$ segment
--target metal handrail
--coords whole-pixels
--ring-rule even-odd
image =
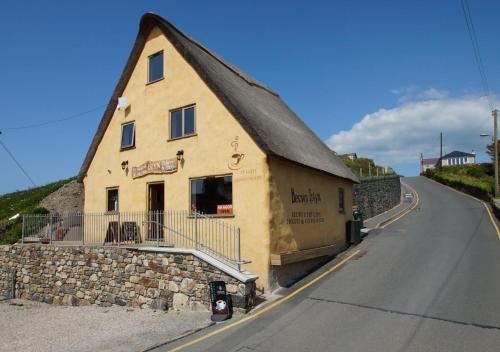
[[[154,221],[143,221],[142,224],[154,224],[170,231],[178,235],[187,239],[192,242],[195,242],[195,247],[198,251],[200,246],[204,248],[209,248],[188,237],[172,228],[169,227],[162,223]],[[237,265],[238,271],[241,271],[241,264],[248,264],[252,262],[249,260],[242,260],[240,257],[240,249],[239,251],[240,244],[238,243],[238,259],[233,262]],[[201,251],[215,259],[223,262],[227,262],[229,260],[221,260],[221,257],[212,255],[210,250],[208,251]],[[213,217],[205,216],[200,213],[195,213],[194,217],[196,220],[196,214],[200,215],[208,219],[213,219]],[[238,240],[239,242],[239,228],[238,230]]]
[[[23,241],[46,241],[62,244],[83,244],[108,246],[113,245],[119,246],[128,243],[138,246],[144,245],[169,246],[198,250],[221,262],[225,263],[241,271],[241,265],[250,262],[241,259],[240,228],[230,223],[196,211],[157,211],[152,212],[121,212],[58,214],[36,214],[23,216],[23,222],[22,237]]]

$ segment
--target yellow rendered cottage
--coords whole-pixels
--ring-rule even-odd
[[[176,247],[193,246],[238,259],[238,267],[259,277],[256,287],[266,290],[283,285],[300,276],[320,259],[337,253],[345,248],[346,221],[352,216],[352,187],[358,180],[336,155],[319,139],[281,99],[277,93],[238,69],[189,37],[160,16],[148,13],[142,17],[138,35],[123,72],[101,120],[80,171],[79,181],[84,183],[85,193],[84,213],[118,214],[106,229],[93,236],[102,236],[98,241],[115,243],[115,232],[122,233],[122,237],[137,244],[153,242]],[[136,221],[132,214],[150,214]],[[92,228],[92,224],[86,224],[86,231]]]

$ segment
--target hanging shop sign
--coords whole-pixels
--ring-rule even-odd
[[[211,301],[212,313],[213,313],[211,317],[212,321],[223,321],[231,318],[232,314],[232,307],[230,298],[227,294],[225,282],[223,281],[211,281],[210,284],[210,297]]]
[[[148,161],[141,165],[137,167],[132,167],[132,178],[137,178],[142,177],[146,175],[153,174],[166,174],[176,172],[178,168],[178,162],[177,158],[171,158],[173,159],[168,159],[156,161]]]

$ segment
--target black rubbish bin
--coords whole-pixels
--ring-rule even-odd
[[[349,244],[357,244],[361,242],[361,233],[362,221],[360,220],[349,220],[346,225],[346,242]]]

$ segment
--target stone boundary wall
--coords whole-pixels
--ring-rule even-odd
[[[252,306],[255,295],[255,282],[243,283],[227,275],[211,265],[190,254],[156,253],[132,249],[104,247],[104,248],[82,246],[74,247],[59,247],[52,245],[14,245],[0,247],[0,296],[7,295],[6,288],[7,272],[15,270],[15,297],[59,305],[95,305],[107,307],[113,304],[124,306],[158,309],[193,310],[208,310],[210,303],[208,282],[215,280],[226,281],[227,290],[231,295],[234,307],[246,310]]]
[[[401,189],[400,176],[395,175],[393,176],[388,176],[372,177],[361,179],[361,184],[355,184],[353,190],[353,204],[358,206],[360,210],[363,214],[363,218],[366,219],[376,216],[394,207],[400,203],[401,199]]]
[[[16,273],[15,269],[7,267],[0,266],[0,299],[10,299],[14,298],[15,292],[15,279]]]

